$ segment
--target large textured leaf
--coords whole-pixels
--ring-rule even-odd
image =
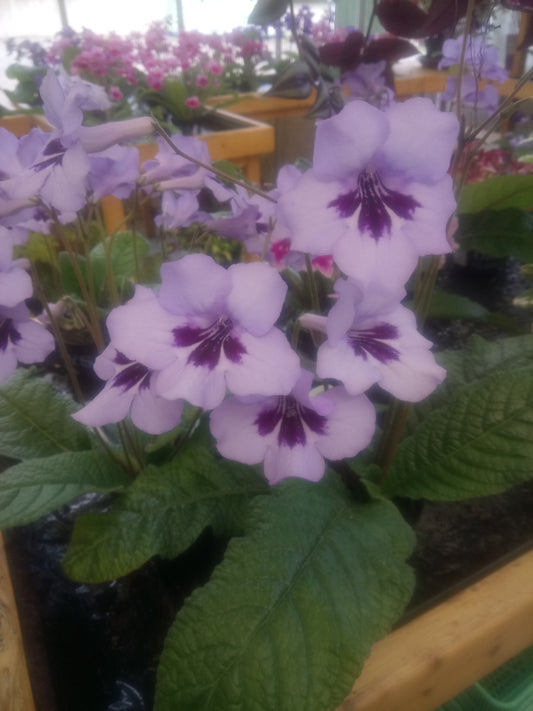
[[[473,214],[465,214],[460,216],[460,227],[458,237],[460,243],[463,248],[468,249],[492,256],[499,257],[511,256],[523,262],[533,262],[533,217],[530,213],[514,208],[508,208],[500,210],[486,210]]]
[[[70,417],[71,413],[78,408],[70,398],[57,392],[51,384],[39,378],[34,377],[31,372],[19,370],[7,381],[0,386],[0,455],[16,459],[27,459],[46,456],[66,451],[87,449],[90,445],[86,429]]]
[[[190,596],[167,637],[159,671],[155,711],[321,711],[336,708],[349,691],[374,641],[385,634],[402,610],[412,591],[412,574],[405,562],[414,541],[410,530],[390,503],[378,499],[362,505],[354,502],[336,478],[315,485],[301,480],[291,480],[274,489],[270,496],[255,498],[246,536],[231,541],[224,560],[207,585]]]
[[[447,292],[436,288],[432,293],[428,312],[428,316],[434,318],[457,319],[470,319],[475,320],[484,319],[489,315],[489,311],[480,304],[466,297],[460,295]]]
[[[250,499],[268,488],[265,481],[253,468],[224,460],[216,460],[208,451],[190,448],[169,465],[161,467],[150,466],[137,478],[111,512],[100,514],[85,514],[78,519],[64,565],[68,574],[75,579],[90,582],[99,582],[120,577],[139,567],[155,554],[170,559],[187,549],[207,526],[211,525],[217,534],[230,535],[242,532],[242,522]]]
[[[525,209],[533,207],[533,175],[509,175],[494,177],[478,183],[467,185],[463,188],[460,194],[457,211],[461,214],[466,213],[475,213],[484,210],[500,210],[508,208],[516,208]]]
[[[428,415],[415,432],[401,443],[385,484],[386,494],[438,500],[455,500],[498,493],[516,484],[533,478],[533,368],[529,366],[521,369],[497,371],[456,391],[447,404]]]
[[[96,452],[70,452],[43,458],[29,460],[11,467],[0,475],[0,529],[30,522],[68,502],[79,495],[90,492],[104,493],[116,490],[126,485],[128,481],[123,473],[105,454]]]

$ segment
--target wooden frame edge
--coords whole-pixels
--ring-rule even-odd
[[[350,694],[336,711],[432,711],[533,644],[533,554],[532,550],[395,631],[374,645],[372,652]]]
[[[25,655],[19,619],[7,560],[4,547],[2,534],[0,532],[0,710],[5,711],[35,711],[35,707]]]

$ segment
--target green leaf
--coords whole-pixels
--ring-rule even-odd
[[[458,239],[462,247],[488,255],[496,257],[506,257],[511,256],[523,262],[533,261],[533,215],[518,209],[508,208],[500,210],[485,210],[478,213],[461,215]]]
[[[277,97],[291,99],[304,99],[310,96],[313,88],[311,72],[307,64],[303,61],[297,60],[285,69],[267,93],[267,95]]]
[[[533,175],[509,175],[494,177],[478,183],[467,185],[461,190],[457,211],[459,213],[475,213],[484,210],[501,210],[507,208],[521,208],[525,209],[533,207]]]
[[[258,0],[251,13],[248,19],[248,24],[264,25],[273,23],[280,19],[286,12],[289,4],[288,0]]]
[[[484,319],[489,315],[489,311],[480,304],[466,297],[436,289],[432,293],[429,307],[428,316],[434,318],[457,319],[466,319],[477,320]]]
[[[271,495],[254,499],[245,537],[231,540],[224,560],[216,569],[209,583],[187,599],[167,637],[159,668],[155,711],[322,711],[335,708],[348,693],[373,643],[387,632],[407,602],[412,591],[413,575],[404,562],[412,549],[413,535],[393,505],[381,499],[358,505],[334,476],[318,484],[292,479],[274,488]]]
[[[411,436],[406,438],[400,445],[394,462],[387,476],[384,489],[388,495],[437,500],[458,500],[497,493],[533,477],[533,367],[529,367],[516,370],[499,370],[456,391],[447,404],[428,415]]]
[[[130,284],[135,277],[136,257],[140,266],[150,250],[150,243],[142,236],[129,231],[116,234],[113,238],[108,238],[111,242],[111,251],[110,258],[111,266],[118,288],[123,291],[125,284]],[[91,262],[95,275],[100,278],[95,279],[97,294],[103,290],[106,270],[106,261],[104,244],[100,243],[91,250]]]
[[[29,460],[11,467],[0,475],[0,529],[28,523],[68,502],[78,496],[89,492],[107,493],[124,487],[128,482],[123,472],[104,453],[89,452],[69,452],[43,458]]]
[[[86,428],[71,418],[71,414],[78,408],[69,397],[57,392],[51,384],[39,378],[34,377],[30,371],[19,370],[8,380],[0,386],[0,455],[17,459],[31,459],[73,450],[81,450],[88,449],[90,445]]]
[[[448,388],[454,388],[474,382],[496,371],[511,370],[533,364],[533,335],[526,335],[489,341],[475,334],[469,340],[464,349],[446,351],[436,354],[437,361],[447,370],[447,375],[444,385]]]
[[[199,447],[190,447],[171,463],[161,467],[150,466],[141,473],[110,512],[101,514],[90,513],[81,516],[76,523],[72,540],[64,562],[65,571],[74,579],[89,582],[98,582],[115,579],[139,567],[154,555],[170,558],[176,557],[190,546],[207,526],[212,526],[217,535],[231,535],[242,531],[242,520],[247,510],[249,500],[267,489],[266,481],[251,467],[224,460],[218,460],[208,451]]]

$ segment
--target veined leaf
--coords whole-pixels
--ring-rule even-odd
[[[497,493],[533,477],[533,367],[514,370],[499,370],[456,391],[446,405],[427,415],[412,435],[402,442],[386,480],[384,490],[388,495],[437,500],[458,500]]]
[[[12,526],[26,524],[55,509],[82,494],[91,492],[102,493],[114,491],[127,485],[128,480],[122,471],[104,453],[89,452],[70,452],[43,458],[29,460],[13,466],[0,475],[0,529]]]
[[[154,555],[170,558],[176,557],[190,546],[207,526],[211,526],[218,535],[234,535],[242,531],[243,521],[250,499],[268,489],[264,478],[250,467],[225,460],[216,460],[209,451],[191,446],[171,463],[161,467],[150,466],[141,473],[110,512],[101,514],[89,513],[81,516],[76,523],[71,543],[64,561],[64,566],[68,574],[75,579],[87,582],[98,582],[115,579],[139,567]]]
[[[494,257],[506,257],[511,256],[523,262],[533,261],[533,215],[520,209],[512,208],[497,210],[486,210],[472,214],[465,214],[460,216],[459,241],[462,247]]]
[[[51,384],[32,375],[31,371],[19,370],[8,380],[0,386],[0,455],[16,459],[28,459],[47,456],[67,451],[88,449],[90,445],[86,428],[73,420],[70,415],[78,408],[70,398],[56,391]]]
[[[294,478],[273,489],[271,495],[254,499],[245,537],[231,540],[224,561],[217,567],[209,583],[186,601],[167,637],[159,669],[155,709],[161,711],[320,711],[334,708],[346,697],[374,641],[386,633],[403,609],[412,591],[413,575],[404,562],[413,544],[413,535],[392,504],[381,499],[362,504],[356,503],[335,477],[316,485]]]
[[[533,207],[533,175],[508,175],[499,176],[465,186],[460,193],[457,211],[459,214],[468,213],[475,213],[485,210],[501,210],[507,208],[518,208],[525,209]]]

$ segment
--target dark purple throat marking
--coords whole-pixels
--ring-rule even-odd
[[[260,412],[254,423],[257,427],[258,432],[262,437],[271,433],[279,423],[278,442],[280,446],[284,445],[293,448],[298,445],[305,446],[307,439],[304,425],[317,434],[325,434],[327,427],[327,418],[319,414],[312,409],[304,406],[297,401],[292,395],[278,397],[277,405],[271,409]]]
[[[0,351],[5,352],[10,342],[15,345],[21,338],[19,331],[15,328],[13,320],[9,318],[4,318],[0,317]]]
[[[415,209],[421,205],[411,196],[390,189],[385,186],[378,173],[364,169],[359,175],[357,187],[349,192],[342,194],[328,203],[328,207],[335,208],[340,218],[350,218],[360,206],[358,226],[362,233],[369,233],[372,238],[377,241],[384,236],[390,234],[392,223],[390,212],[392,212],[402,219],[413,220]]]
[[[192,326],[177,327],[173,330],[174,342],[177,347],[187,347],[197,345],[189,354],[187,362],[197,366],[202,366],[212,370],[218,365],[222,351],[227,359],[233,363],[241,363],[242,357],[246,352],[245,346],[232,334],[233,322],[227,317],[221,317],[204,329]]]
[[[124,392],[133,388],[138,385],[140,389],[145,389],[150,386],[151,372],[147,367],[140,363],[130,360],[118,351],[113,360],[119,365],[124,366],[112,379],[110,386],[120,388]]]
[[[58,138],[57,138],[50,141],[43,150],[43,156],[50,156],[33,165],[34,170],[38,172],[45,169],[50,166],[62,164],[63,159],[66,149]]]
[[[356,356],[361,356],[365,361],[369,355],[383,363],[399,360],[399,351],[385,341],[397,339],[399,336],[397,328],[391,324],[385,323],[379,323],[371,328],[358,330],[354,329],[349,330],[347,334],[349,343]]]

